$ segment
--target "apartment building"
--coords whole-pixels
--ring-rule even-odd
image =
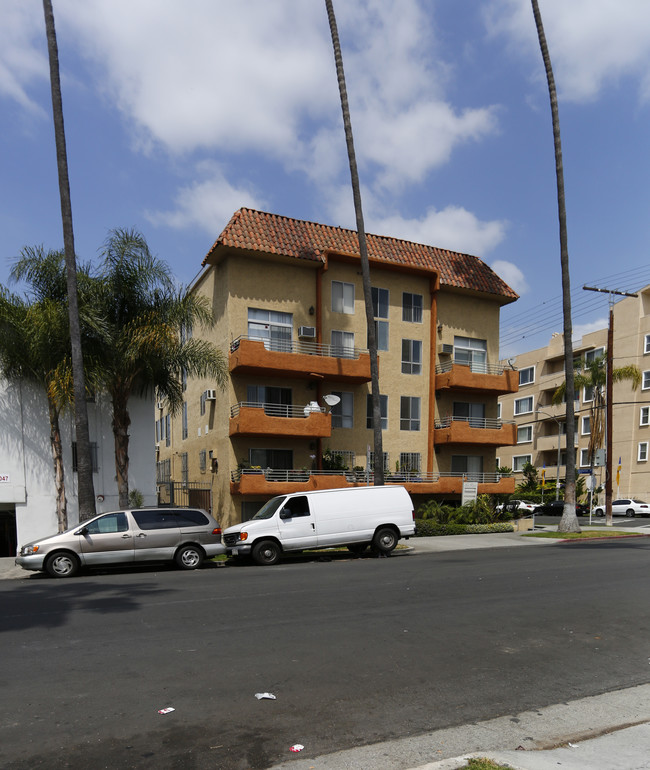
[[[607,350],[608,329],[604,328],[583,336],[579,344],[574,344],[574,356],[585,361],[612,354],[614,369],[636,364],[642,373],[642,383],[635,391],[629,381],[614,382],[613,387],[613,493],[615,497],[634,497],[650,499],[650,471],[648,464],[650,437],[650,286],[646,286],[634,297],[627,297],[613,305],[614,329],[612,352]],[[552,404],[553,395],[565,379],[563,334],[555,333],[546,347],[520,354],[510,360],[518,370],[519,390],[516,394],[505,394],[499,398],[500,416],[516,422],[516,445],[501,447],[497,452],[499,465],[512,468],[519,482],[523,466],[529,461],[536,467],[540,476],[543,469],[547,480],[564,479],[566,467],[566,410],[564,404]],[[575,390],[575,448],[577,473],[589,473],[589,444],[591,433],[593,393],[584,388]],[[596,485],[605,487],[605,468],[595,468]]]
[[[208,380],[187,380],[182,414],[172,418],[160,403],[156,418],[158,481],[174,495],[185,488],[196,502],[208,490],[212,496],[213,511],[225,526],[250,517],[264,501],[279,493],[359,485],[372,481],[373,455],[370,397],[370,367],[360,261],[356,232],[243,208],[236,212],[209,252],[192,290],[210,298],[217,321],[208,338],[228,355],[229,381],[223,392]],[[515,423],[497,419],[497,396],[518,391],[518,373],[498,364],[499,308],[518,296],[479,258],[393,238],[367,235],[379,360],[384,462],[387,483],[404,483],[417,501],[433,497],[460,499],[464,480],[477,480],[479,492],[513,492],[514,479],[495,473],[495,447],[515,442]]]

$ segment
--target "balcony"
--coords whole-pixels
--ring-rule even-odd
[[[502,366],[486,364],[463,364],[450,362],[436,366],[436,390],[452,389],[487,392],[497,395],[518,392],[519,386],[519,371],[512,369],[507,369]]]
[[[538,436],[536,442],[536,447],[538,451],[544,452],[553,450],[557,452],[558,444],[558,436],[556,432],[555,434],[543,436]],[[560,434],[560,449],[565,450],[567,446],[566,434]],[[577,433],[574,436],[574,446],[578,448],[579,442],[579,437]]]
[[[231,406],[229,436],[276,436],[298,438],[314,438],[331,436],[331,415],[314,402],[304,407],[270,403],[250,402],[241,402]]]
[[[280,340],[268,340],[252,339],[247,336],[241,336],[231,343],[229,355],[229,368],[231,373],[261,375],[259,376],[313,378],[352,383],[370,382],[370,357],[367,350],[305,342],[288,342]]]
[[[489,446],[499,446],[514,445],[516,441],[516,425],[514,421],[506,421],[471,417],[449,416],[435,422],[434,431],[434,444],[471,444]]]
[[[373,483],[374,474],[356,473],[352,471],[334,471],[255,469],[239,469],[231,473],[230,494],[247,495],[266,495],[271,496],[296,492],[362,486]],[[446,495],[462,493],[463,481],[477,481],[479,494],[513,494],[516,482],[512,475],[496,473],[445,473],[441,472],[423,473],[412,472],[391,474],[387,472],[385,483],[404,485],[411,495],[428,495],[435,494]]]

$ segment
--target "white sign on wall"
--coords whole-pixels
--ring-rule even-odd
[[[463,505],[469,502],[475,501],[477,499],[478,489],[478,482],[474,482],[464,481],[462,489],[462,500],[461,504]]]

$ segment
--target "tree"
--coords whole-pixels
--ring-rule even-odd
[[[86,391],[82,351],[77,289],[77,275],[68,167],[59,70],[58,50],[52,4],[51,0],[43,0],[43,6],[47,36],[58,174],[65,256],[71,355],[74,390],[75,426],[77,448],[79,520],[91,518],[96,512],[91,460],[87,406],[85,398]]]
[[[592,394],[589,417],[590,421],[590,431],[588,449],[589,462],[590,468],[593,474],[595,450],[603,447],[605,431],[605,419],[607,372],[605,355],[588,361],[584,360],[576,360],[574,380],[575,386],[579,389],[589,389]],[[631,382],[632,389],[636,390],[640,385],[642,377],[641,372],[634,364],[612,369],[612,383],[627,381]],[[553,396],[552,403],[557,404],[562,403],[566,393],[566,383],[562,383]],[[607,524],[611,526],[611,507],[610,509]]]
[[[550,56],[537,0],[531,0],[539,41],[547,78],[551,108],[555,154],[558,211],[562,284],[564,345],[566,388],[567,447],[574,446],[574,389],[571,306],[567,225],[560,127],[557,96]],[[580,532],[575,509],[575,458],[573,452],[567,452],[565,488],[565,500],[564,511],[557,529],[561,532]]]
[[[157,393],[158,397],[167,402],[170,412],[177,412],[183,402],[183,377],[211,377],[219,388],[226,386],[227,364],[224,354],[207,341],[194,338],[185,332],[197,326],[208,328],[214,323],[211,307],[207,298],[175,288],[167,265],[151,254],[144,237],[137,230],[117,229],[110,232],[104,245],[97,301],[107,325],[93,367],[94,374],[110,395],[112,403],[116,474],[120,507],[127,507],[129,496],[129,433],[130,419],[128,403],[131,396]]]
[[[370,358],[374,448],[374,485],[384,485],[384,467],[381,424],[381,414],[377,348],[368,255],[359,181],[344,71],[342,55],[332,0],[325,0],[333,47],[347,148],[358,236],[366,314],[368,346]]]

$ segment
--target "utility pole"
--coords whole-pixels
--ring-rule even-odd
[[[614,331],[613,296],[617,295],[629,297],[638,297],[637,293],[630,293],[622,291],[583,286],[583,290],[605,293],[609,294],[609,320],[607,340],[606,398],[606,468],[605,491],[606,526],[612,526],[612,455],[613,433],[613,357]]]

